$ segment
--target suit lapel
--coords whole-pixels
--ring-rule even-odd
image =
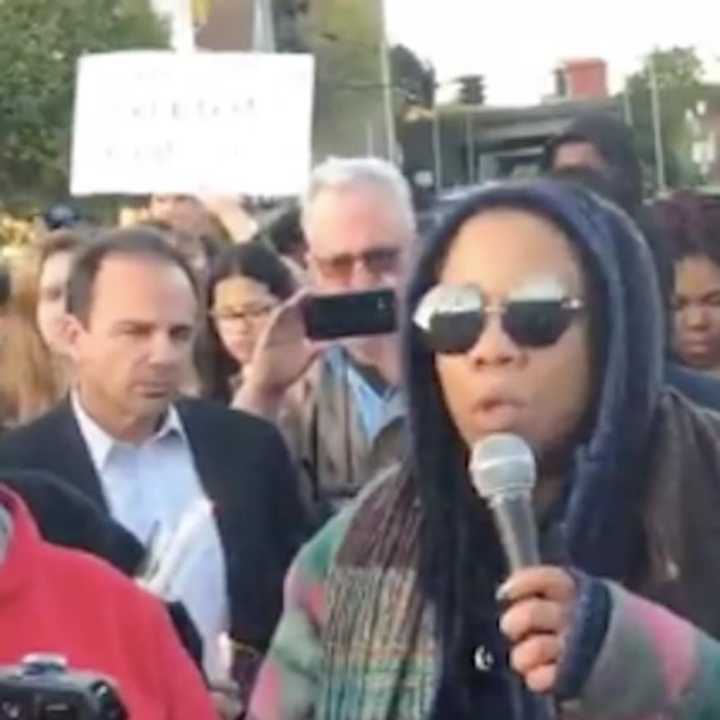
[[[103,492],[101,483],[93,463],[90,453],[75,416],[70,400],[68,398],[58,410],[58,422],[59,456],[67,469],[64,475],[68,481],[107,510],[108,506]]]
[[[214,452],[216,438],[212,437],[207,431],[202,420],[194,410],[191,401],[184,399],[176,404],[191,450],[196,471],[200,482],[207,496],[215,503],[223,500],[223,468],[221,463],[223,459],[227,460],[227,453]]]

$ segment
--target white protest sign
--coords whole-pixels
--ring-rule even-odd
[[[291,54],[136,51],[83,56],[79,61],[75,105],[71,182],[73,195],[170,193],[195,194],[237,194],[279,196],[295,195],[305,187],[310,169],[314,65],[312,56]]]

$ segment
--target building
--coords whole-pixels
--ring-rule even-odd
[[[574,59],[563,62],[555,71],[556,86],[555,93],[536,106],[504,108],[488,107],[469,104],[458,104],[437,107],[433,110],[416,109],[405,118],[400,133],[404,171],[416,191],[416,198],[427,197],[427,188],[435,192],[479,183],[495,178],[532,176],[539,172],[546,145],[550,138],[560,132],[579,114],[589,111],[599,111],[623,117],[623,109],[621,100],[609,97],[607,65],[603,59]]]
[[[701,103],[696,114],[692,115],[689,119],[692,136],[692,157],[706,182],[711,188],[720,189],[720,85],[705,85],[704,93],[707,99]]]
[[[555,100],[600,100],[608,98],[608,69],[605,60],[596,58],[565,60],[555,72],[556,86]]]
[[[404,157],[403,170],[415,188],[431,185],[436,191],[479,183],[495,178],[532,176],[539,172],[545,147],[550,138],[564,129],[578,114],[592,110],[606,112],[622,118],[622,104],[618,99],[608,98],[593,100],[559,100],[530,107],[510,108],[498,108],[455,105],[437,108],[433,111],[421,111],[405,119],[400,136]]]
[[[264,36],[256,37],[262,30],[263,25],[257,19],[262,15],[264,3],[260,3],[255,0],[206,0],[206,11],[201,18],[195,18],[195,43],[198,48],[222,51],[243,51],[255,49],[256,44],[264,45],[265,40]]]
[[[266,4],[255,0],[151,0],[152,5],[157,13],[169,19],[172,46],[179,50],[194,47],[215,50],[252,50],[255,44],[256,18],[259,14],[256,7]]]

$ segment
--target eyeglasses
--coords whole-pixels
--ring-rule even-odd
[[[401,249],[397,247],[384,246],[371,249],[355,255],[348,253],[324,258],[312,255],[322,274],[329,278],[340,279],[348,279],[352,274],[356,263],[361,262],[369,273],[376,275],[385,275],[397,272],[400,263]]]
[[[263,306],[246,308],[242,310],[234,310],[226,309],[210,311],[209,315],[218,322],[228,323],[235,322],[255,322],[267,316],[275,307],[275,305],[267,305]]]
[[[440,354],[462,354],[470,350],[481,336],[491,315],[499,316],[503,330],[519,347],[542,348],[555,344],[567,330],[575,318],[585,307],[584,301],[578,298],[539,298],[509,300],[497,305],[490,305],[486,303],[479,288],[471,285],[456,286],[438,285],[428,291],[421,300],[414,315],[414,323],[422,330],[429,349]]]

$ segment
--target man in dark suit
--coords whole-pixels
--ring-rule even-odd
[[[188,367],[199,313],[199,291],[191,269],[158,232],[134,228],[107,232],[78,257],[68,284],[67,345],[73,360],[75,382],[68,401],[31,424],[7,434],[0,441],[0,467],[46,470],[83,492],[149,548],[172,547],[163,543],[187,532],[193,537],[179,554],[162,591],[168,598],[185,603],[205,643],[205,669],[211,677],[219,672],[218,636],[228,632],[235,650],[236,671],[250,680],[254,664],[267,646],[280,611],[284,573],[307,530],[290,457],[277,431],[268,422],[200,400],[178,399],[178,389]],[[214,511],[202,520],[202,509],[208,499]],[[161,565],[173,552],[158,552]]]

